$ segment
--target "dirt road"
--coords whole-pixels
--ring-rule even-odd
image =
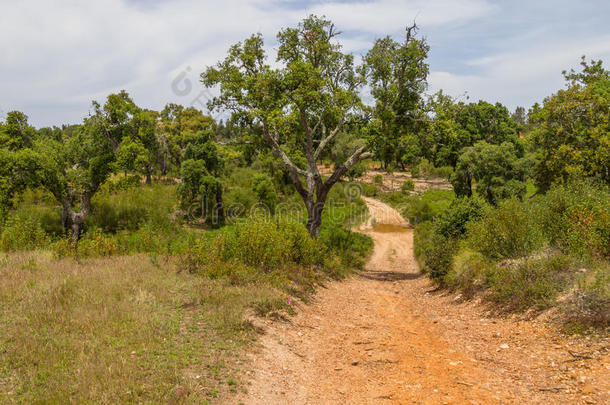
[[[247,393],[236,401],[251,404],[364,404],[523,403],[607,403],[610,399],[610,358],[603,342],[563,338],[537,322],[490,318],[476,302],[462,302],[453,295],[437,292],[426,278],[421,276],[413,256],[413,232],[405,227],[401,216],[386,204],[366,198],[376,228],[363,230],[375,241],[375,250],[364,272],[344,282],[334,282],[319,290],[311,304],[305,305],[287,322],[268,322],[258,350],[252,356],[251,384]]]

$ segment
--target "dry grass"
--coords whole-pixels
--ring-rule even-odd
[[[0,254],[0,402],[43,403],[171,403],[206,403],[224,392],[245,389],[239,380],[240,347],[254,338],[255,332],[250,324],[244,321],[243,311],[257,302],[277,299],[281,294],[265,285],[234,286],[225,281],[179,272],[178,263],[140,255],[99,259],[77,262],[72,259],[55,260],[46,252]]]

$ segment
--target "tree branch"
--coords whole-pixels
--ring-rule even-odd
[[[361,161],[368,158],[373,157],[372,153],[368,151],[368,145],[363,145],[354,152],[341,166],[337,167],[333,173],[324,183],[323,188],[319,191],[318,200],[321,197],[325,198],[326,195],[331,188],[336,182],[340,180],[343,175],[356,164]]]
[[[299,177],[299,175],[307,176],[307,172],[299,168],[292,162],[290,158],[280,146],[275,138],[271,134],[267,123],[263,121],[264,136],[271,146],[273,152],[282,162],[286,168],[290,177],[293,182],[295,187],[301,196],[305,199],[308,195]]]
[[[317,160],[321,154],[328,144],[330,142],[334,139],[339,132],[343,125],[344,121],[342,120],[341,120],[335,129],[327,136],[321,140],[314,154],[314,159]],[[326,133],[326,129],[324,126],[324,133]]]

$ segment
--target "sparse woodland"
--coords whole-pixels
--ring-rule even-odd
[[[605,334],[610,326],[610,73],[600,61],[582,59],[580,70],[564,71],[565,86],[530,108],[519,107],[513,112],[495,100],[467,102],[427,90],[429,44],[412,24],[401,38],[381,37],[361,59],[342,50],[340,28],[325,18],[312,16],[277,33],[276,54],[269,54],[260,33],[232,46],[216,65],[201,68],[201,86],[216,89],[208,111],[224,113],[221,121],[195,108],[168,103],[160,112],[136,105],[126,90],[94,102],[80,124],[35,129],[23,112],[9,111],[0,125],[0,402],[88,403],[210,401],[232,392],[248,391],[238,374],[245,349],[258,335],[245,313],[280,318],[294,313],[295,302],[306,303],[321,283],[344,278],[363,269],[374,247],[370,237],[355,231],[368,215],[361,193],[393,205],[414,228],[414,251],[422,271],[442,290],[481,299],[502,313],[538,313],[554,307],[558,333]],[[420,190],[418,182],[432,178],[445,180],[446,189]],[[409,178],[388,191],[383,182],[400,172]],[[202,379],[185,384],[190,369]],[[367,181],[365,173],[374,170],[384,172]]]

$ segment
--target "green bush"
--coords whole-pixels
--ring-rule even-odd
[[[402,210],[402,215],[408,219],[410,223],[415,225],[427,221],[431,221],[442,213],[446,209],[447,209],[455,197],[453,191],[449,190],[441,190],[429,189],[419,197],[414,197],[407,200],[406,207]]]
[[[551,243],[566,252],[584,259],[603,259],[608,260],[610,256],[610,187],[594,184],[586,180],[576,180],[564,185],[557,185],[553,187],[543,196],[535,201],[536,217],[540,224],[543,231],[548,237]]]
[[[456,238],[460,237],[466,233],[468,223],[478,221],[483,217],[486,204],[482,198],[475,197],[469,198],[461,198],[453,200],[447,209],[443,211],[435,220],[435,228],[436,232],[448,238]]]
[[[363,194],[367,197],[374,197],[379,196],[380,192],[377,186],[369,184],[362,184],[362,186]]]
[[[410,171],[413,178],[419,178],[421,174],[419,166],[413,166]]]
[[[264,174],[257,174],[252,180],[252,189],[256,194],[258,198],[258,202],[268,209],[270,213],[274,214],[276,205],[278,200],[278,196],[275,188],[273,182],[270,177]]]
[[[468,245],[482,253],[487,257],[494,259],[514,258],[527,255],[543,245],[543,236],[532,215],[524,203],[514,199],[502,201],[497,208],[490,210],[488,215],[477,222],[471,223],[468,230]]]
[[[41,226],[39,222],[32,218],[17,216],[12,216],[7,219],[2,228],[0,235],[0,250],[4,251],[25,250],[31,250],[46,247],[50,241],[50,238]]]
[[[249,188],[237,186],[225,193],[223,198],[227,215],[236,216],[244,216],[248,214],[257,201],[257,196],[255,192]]]
[[[455,256],[450,270],[446,275],[444,280],[446,285],[450,288],[454,290],[458,289],[468,297],[472,297],[477,292],[487,287],[487,281],[486,277],[489,269],[494,265],[480,253],[469,249],[463,249]]]
[[[412,179],[406,179],[401,186],[401,191],[405,192],[412,191],[416,188]]]
[[[263,270],[275,270],[290,264],[296,264],[305,266],[320,264],[323,257],[322,247],[318,242],[310,237],[305,227],[299,224],[278,224],[262,222],[247,222],[247,223],[226,227],[214,233],[208,233],[196,245],[194,255],[200,259],[202,264],[216,262],[234,262],[243,264]]]
[[[383,176],[380,174],[378,174],[373,177],[373,182],[378,185],[382,185],[383,183]]]
[[[121,176],[115,179],[108,181],[107,186],[106,186],[111,193],[115,193],[128,190],[132,188],[136,188],[142,186],[142,180],[141,176],[137,175],[128,175],[126,176]]]
[[[363,268],[367,258],[372,251],[373,247],[373,243],[371,238],[362,234],[343,229],[337,226],[323,228],[320,233],[319,240],[333,254],[337,255],[340,259],[343,265],[347,267],[359,268]]]
[[[114,204],[109,201],[100,201],[94,205],[92,215],[87,218],[86,225],[87,228],[99,228],[105,232],[115,233],[120,230],[135,230],[139,228],[141,224],[146,221],[147,212],[145,208],[132,205],[122,200],[120,205]]]
[[[443,166],[439,167],[435,167],[431,172],[431,176],[436,177],[447,179],[449,179],[453,173],[454,171],[452,166]]]
[[[458,244],[456,240],[445,237],[435,232],[435,227],[433,223],[427,221],[416,226],[416,231],[414,237],[414,252],[422,271],[426,273],[434,280],[443,284],[443,279],[452,267],[453,255],[457,252]]]
[[[569,257],[561,254],[552,254],[552,255],[536,259],[526,259],[520,260],[515,263],[504,263],[496,264],[493,269],[487,273],[487,282],[490,287],[490,294],[487,298],[508,310],[521,311],[533,307],[537,309],[543,309],[555,304],[555,297],[572,282],[570,268],[574,263]]]

